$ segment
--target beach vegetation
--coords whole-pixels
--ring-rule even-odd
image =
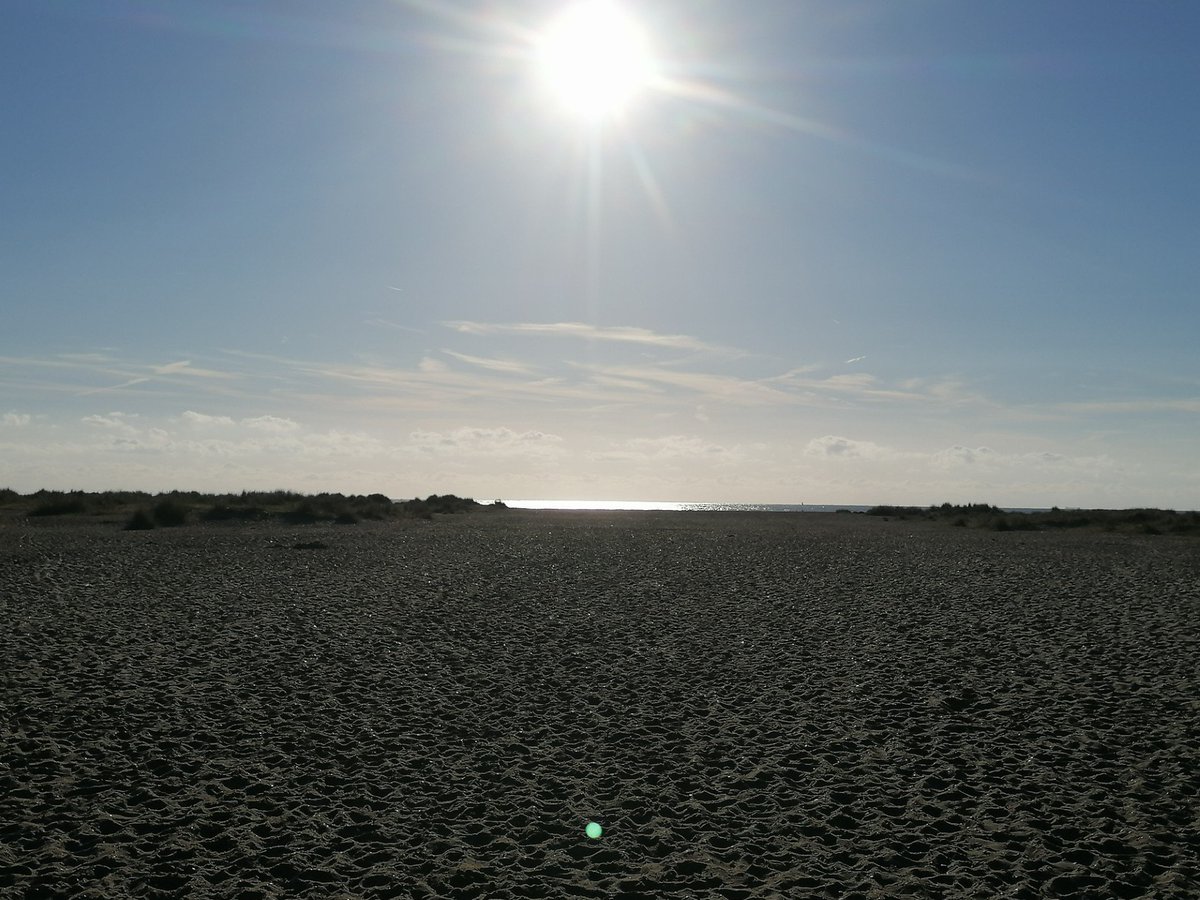
[[[137,509],[131,516],[125,524],[125,530],[151,530],[156,527],[155,522],[150,513],[143,509]]]
[[[187,523],[190,508],[174,496],[169,496],[155,504],[152,511],[153,518],[156,524],[165,527],[175,527]]]
[[[136,506],[148,506],[155,500],[154,495],[145,492],[123,491],[111,491],[109,492],[93,493],[88,495],[89,503],[92,511],[97,514],[118,513]]]
[[[993,530],[1002,531],[1034,531],[1041,530],[1036,520],[1026,513],[1017,513],[1006,516],[1002,515],[994,518],[991,525]]]
[[[333,517],[328,515],[323,515],[315,501],[306,498],[280,514],[281,519],[291,524],[313,524]]]
[[[215,522],[228,521],[255,521],[268,518],[268,512],[260,506],[245,504],[231,504],[223,502],[216,502],[200,514],[200,518],[205,521]]]
[[[894,517],[901,518],[911,515],[918,515],[923,511],[918,507],[911,507],[888,505],[876,505],[865,511],[865,515],[884,517]]]
[[[415,498],[401,504],[402,508],[407,512],[423,518],[430,518],[434,513],[447,514],[452,514],[470,511],[481,506],[478,502],[471,498],[460,498],[453,494],[441,495],[433,494],[424,499]]]
[[[969,527],[1001,532],[1073,529],[1158,535],[1200,535],[1200,511],[1179,512],[1169,509],[1140,508],[1120,510],[1084,509],[1062,509],[1056,506],[1046,510],[1022,511],[1006,510],[987,503],[943,504],[924,507],[884,505],[872,507],[865,514],[882,517],[886,521],[893,518],[901,520],[921,519],[936,522],[944,522],[955,527]]]
[[[436,515],[458,514],[486,508],[505,508],[502,503],[483,505],[470,498],[447,494],[396,502],[380,492],[363,495],[333,493],[305,494],[283,490],[218,494],[208,494],[192,491],[173,491],[154,494],[139,491],[69,492],[42,490],[26,495],[5,487],[0,490],[0,507],[15,515],[38,516],[89,516],[101,521],[128,523],[137,512],[143,513],[154,527],[175,527],[194,521],[206,523],[267,521],[275,520],[293,524],[335,523],[342,524],[415,518],[430,520]]]
[[[88,505],[85,499],[86,495],[81,491],[73,491],[68,493],[56,492],[38,492],[35,497],[41,496],[40,500],[29,512],[29,516],[53,516],[82,514],[88,512]]]

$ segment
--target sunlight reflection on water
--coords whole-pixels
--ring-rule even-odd
[[[504,504],[512,508],[562,510],[637,510],[660,511],[744,511],[797,512],[830,512],[839,510],[864,511],[871,507],[858,505],[814,504],[757,504],[663,501],[575,499],[551,500],[527,499],[505,500]]]

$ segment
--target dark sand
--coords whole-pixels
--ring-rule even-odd
[[[0,895],[16,897],[596,897],[794,898],[809,897],[1200,897],[1200,545],[1193,539],[1069,533],[995,533],[844,515],[508,512],[359,526],[199,526],[136,533],[101,524],[0,524],[0,656],[4,678],[0,770]],[[600,841],[583,836],[591,818],[606,828]],[[291,549],[318,539],[329,549]]]

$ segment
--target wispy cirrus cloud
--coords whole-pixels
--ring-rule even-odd
[[[341,383],[355,392],[349,402],[372,402],[413,409],[430,409],[458,405],[462,414],[470,414],[482,397],[490,403],[531,402],[566,405],[575,412],[585,408],[640,408],[647,412],[673,412],[682,403],[690,405],[760,407],[804,406],[837,409],[900,403],[920,405],[931,411],[985,402],[964,390],[957,382],[925,380],[907,389],[867,373],[840,374],[824,378],[812,378],[812,367],[794,368],[780,375],[760,377],[693,365],[685,368],[669,363],[611,364],[566,360],[543,369],[519,360],[477,356],[447,349],[440,358],[426,356],[414,365],[397,366],[332,363],[295,363],[294,372],[326,384]]]
[[[148,380],[148,376],[103,354],[60,354],[43,357],[26,357],[0,356],[0,376],[6,382],[33,389],[72,393],[82,396],[92,392],[86,388],[93,387],[98,380],[123,379],[123,386]],[[40,378],[34,378],[33,372],[46,373]]]
[[[671,390],[699,395],[709,401],[758,405],[786,405],[841,406],[889,403],[924,404],[935,407],[985,402],[981,396],[967,392],[959,382],[947,380],[910,380],[903,385],[889,384],[868,373],[839,374],[824,378],[810,377],[816,366],[794,368],[779,375],[755,377],[650,364],[634,366],[610,365],[573,362],[571,367],[590,373],[590,381],[602,384],[618,384],[643,390]]]
[[[835,375],[822,379],[811,378],[799,373],[786,375],[774,380],[783,386],[821,396],[851,400],[883,402],[911,402],[931,399],[930,392],[923,390],[911,390],[885,384],[872,374],[861,372]]]
[[[1200,396],[1191,398],[1151,398],[1128,400],[1073,402],[1057,404],[1055,408],[1068,412],[1108,414],[1148,414],[1166,412],[1200,413]]]
[[[656,347],[664,349],[741,355],[741,351],[704,341],[692,336],[681,334],[664,334],[640,327],[626,326],[601,326],[578,322],[501,324],[456,320],[441,323],[459,333],[482,335],[508,335],[564,337],[596,341],[628,343]]]
[[[426,332],[422,329],[397,323],[387,319],[377,317],[365,320],[365,324],[376,328],[381,327],[416,334],[425,334]]]
[[[665,386],[653,384],[647,381],[607,374],[591,374],[590,380],[600,386],[653,394],[661,394],[665,392]]]
[[[60,354],[49,357],[26,357],[0,356],[0,365],[16,368],[32,367],[37,368],[81,369],[93,370],[100,366],[110,366],[117,361],[104,355],[98,354]]]
[[[645,386],[641,389],[667,388],[699,395],[714,401],[738,402],[758,405],[791,401],[787,393],[770,384],[768,380],[750,379],[728,374],[669,368],[658,366],[614,366],[584,363],[571,363],[572,367],[590,374],[590,380],[603,384],[618,385]]]
[[[227,380],[236,378],[237,376],[228,372],[194,366],[189,359],[152,367],[155,375],[175,375],[200,378],[223,379]]]
[[[337,402],[387,406],[417,411],[454,409],[463,415],[472,415],[482,407],[515,402],[566,403],[576,406],[581,403],[595,403],[610,399],[594,388],[554,377],[533,377],[510,368],[502,372],[489,367],[472,366],[466,370],[454,367],[441,360],[427,356],[414,367],[369,366],[338,364],[305,364],[296,370],[313,379],[315,393],[295,395],[314,400],[335,384],[353,393]]]
[[[533,375],[535,370],[530,366],[514,360],[478,357],[443,348],[442,353],[467,364],[492,371],[504,373],[527,375]]]
[[[56,355],[58,359],[74,362],[97,364],[110,363],[115,361],[111,353],[107,352],[90,352],[68,353],[60,353]]]
[[[648,415],[671,415],[703,405],[706,416],[719,407],[806,407],[846,410],[902,404],[934,413],[975,407],[993,413],[1002,409],[951,379],[914,378],[885,381],[865,371],[821,376],[818,365],[797,365],[776,374],[762,372],[763,359],[748,367],[725,358],[706,365],[702,359],[580,362],[569,358],[531,360],[501,354],[470,354],[452,346],[402,363],[312,359],[222,350],[226,360],[200,367],[187,357],[164,363],[48,359],[27,361],[0,358],[0,376],[7,374],[3,364],[41,366],[46,373],[62,373],[61,381],[37,387],[73,393],[78,397],[174,398],[183,408],[202,409],[213,397],[238,406],[245,416],[267,396],[278,413],[319,411],[330,416],[349,409],[441,413],[452,412],[464,419],[491,412],[498,406],[536,405],[573,414],[636,410]],[[547,333],[619,335],[609,340],[635,339],[631,346],[709,347],[686,336],[656,335],[643,329],[607,328],[561,323],[548,326],[512,326],[550,329]],[[459,323],[466,329],[508,328],[477,323]]]
[[[90,389],[80,392],[80,396],[90,396],[103,393],[113,392],[145,383],[151,380],[149,376],[138,376],[114,385],[109,385]]]
[[[193,378],[227,380],[234,380],[237,376],[231,373],[192,366],[191,360],[182,360],[160,365],[141,365],[133,367],[133,372],[127,373],[132,376],[117,384],[97,387],[80,392],[80,397],[113,392],[143,384],[158,379],[173,381],[177,378]]]
[[[196,378],[210,380],[230,381],[240,377],[235,373],[194,366],[189,359],[162,364],[131,363],[119,360],[106,353],[74,353],[43,357],[0,357],[0,365],[12,371],[19,372],[41,369],[75,373],[78,378],[92,381],[92,387],[85,384],[42,384],[41,387],[76,391],[80,397],[116,391],[157,380],[161,380],[178,384],[179,378]],[[121,379],[115,384],[94,385],[100,379]]]
[[[343,450],[352,455],[382,451],[386,445],[374,436],[335,429],[321,430],[306,428],[293,419],[268,414],[237,419],[225,414],[212,415],[186,410],[175,417],[157,417],[119,411],[83,416],[78,420],[89,429],[84,434],[100,435],[98,442],[88,443],[85,437],[80,445],[127,452],[141,450],[168,451],[184,454],[215,455],[232,457],[265,452],[281,452],[297,457],[328,456]]]

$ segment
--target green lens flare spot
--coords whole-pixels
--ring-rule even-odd
[[[593,821],[586,824],[585,832],[588,838],[592,839],[596,839],[600,838],[603,832],[600,824]]]

